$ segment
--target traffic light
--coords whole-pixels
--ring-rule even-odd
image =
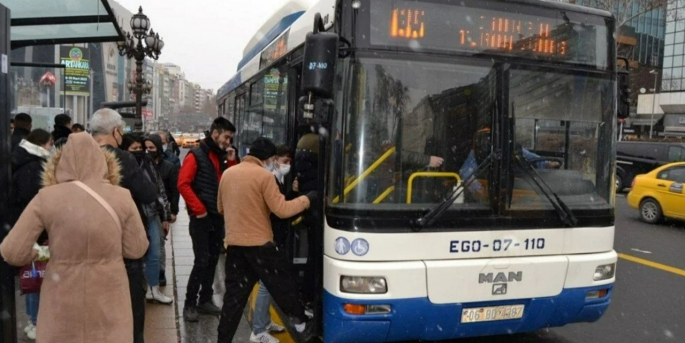
[[[618,99],[617,118],[627,118],[630,113],[631,96],[630,81],[629,71],[625,70],[620,70],[622,71],[618,71],[617,80],[618,95]]]

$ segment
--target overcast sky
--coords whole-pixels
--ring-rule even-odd
[[[139,6],[143,6],[143,12],[150,18],[152,30],[159,33],[165,44],[159,62],[171,62],[181,67],[189,81],[198,83],[204,88],[216,90],[235,74],[238,62],[242,59],[242,52],[246,44],[273,12],[288,0],[195,0],[191,1],[173,0],[115,0],[135,14]],[[124,29],[130,32],[129,23],[125,23]]]

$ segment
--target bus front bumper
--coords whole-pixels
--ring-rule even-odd
[[[360,300],[340,298],[324,290],[324,341],[328,343],[344,343],[383,342],[413,340],[441,340],[470,337],[530,332],[547,327],[561,326],[569,323],[584,322],[594,322],[602,316],[609,306],[613,284],[599,286],[563,289],[559,295],[552,297],[469,303],[437,304],[431,303],[427,297],[423,298],[373,300]],[[523,317],[514,319],[461,324],[461,314],[463,309],[506,305],[524,305]],[[344,308],[345,304],[362,305],[390,305],[389,314],[371,314],[355,315],[347,313]],[[601,290],[607,290],[605,295],[598,297],[587,297]]]

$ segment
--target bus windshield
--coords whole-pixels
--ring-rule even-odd
[[[467,186],[450,208],[456,210],[488,210],[496,208],[494,201],[506,202],[507,210],[553,209],[544,192],[538,188],[524,168],[531,167],[571,209],[606,208],[610,205],[610,150],[612,101],[613,81],[581,73],[568,74],[503,67],[491,60],[474,62],[432,59],[428,61],[361,57],[346,64],[345,88],[338,96],[338,121],[335,127],[329,201],[332,206],[362,209],[384,209],[429,208],[442,201],[458,187]],[[505,142],[510,147],[495,144],[495,134],[492,129],[495,122],[504,123],[501,132],[512,137]],[[512,156],[501,156],[485,168],[477,168],[492,152],[501,150],[512,151]],[[513,154],[517,150],[530,165],[519,165]],[[494,192],[508,195],[493,197]]]

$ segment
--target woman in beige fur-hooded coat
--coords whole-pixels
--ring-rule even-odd
[[[37,325],[37,343],[129,343],[133,341],[133,323],[128,281],[123,258],[137,259],[143,256],[148,246],[148,241],[139,214],[128,190],[117,186],[120,180],[118,161],[114,155],[101,149],[88,133],[71,134],[66,144],[47,163],[43,177],[44,188],[35,196],[0,246],[0,252],[8,263],[18,266],[29,264],[34,256],[32,246],[43,230],[48,231],[51,256],[41,289],[41,300]],[[106,209],[87,192],[70,181],[80,181],[92,189],[109,203],[121,222],[121,230]]]

